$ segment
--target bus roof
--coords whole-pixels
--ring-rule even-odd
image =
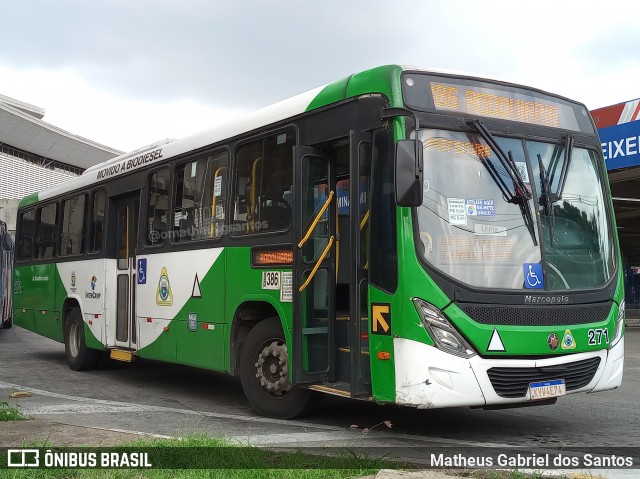
[[[132,160],[136,163],[146,163],[145,158],[161,150],[159,154],[163,160],[219,142],[236,136],[335,102],[367,93],[381,93],[387,95],[393,107],[402,105],[399,81],[402,71],[421,71],[437,74],[457,75],[471,78],[491,80],[506,83],[502,81],[471,73],[440,69],[427,69],[410,66],[388,65],[367,70],[321,86],[253,112],[242,119],[231,122],[221,127],[205,130],[178,140],[167,139],[158,141],[90,167],[80,176],[63,183],[24,198],[20,202],[19,207],[25,207],[39,201],[45,200],[72,190],[84,188],[101,181],[106,177],[117,176],[129,171],[126,167],[114,174],[108,172]]]

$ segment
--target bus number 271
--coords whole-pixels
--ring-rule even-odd
[[[607,344],[609,343],[608,330],[607,329],[603,329],[597,328],[599,329],[592,329],[588,330],[588,345],[599,345],[603,343]]]

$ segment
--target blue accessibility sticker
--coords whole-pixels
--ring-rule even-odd
[[[147,259],[145,258],[140,258],[142,259],[138,259],[137,272],[137,284],[146,284],[147,263]]]
[[[524,263],[523,268],[524,278],[524,282],[525,288],[530,289],[544,289],[544,283],[542,265],[539,263]]]

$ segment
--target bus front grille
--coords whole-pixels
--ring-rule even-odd
[[[564,379],[566,384],[566,391],[576,390],[585,386],[592,380],[601,360],[600,356],[592,358],[556,366],[520,368],[508,367],[496,367],[489,369],[487,373],[495,391],[502,398],[521,398],[526,396],[530,383],[558,379]]]
[[[581,305],[530,306],[504,306],[457,303],[460,308],[477,323],[495,325],[538,326],[573,325],[601,322],[606,320],[612,310],[612,301],[607,302]]]

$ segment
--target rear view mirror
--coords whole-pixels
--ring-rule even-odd
[[[423,146],[420,140],[404,139],[406,140],[399,140],[396,145],[395,170],[395,189],[396,203],[401,206],[421,206],[423,199]]]

